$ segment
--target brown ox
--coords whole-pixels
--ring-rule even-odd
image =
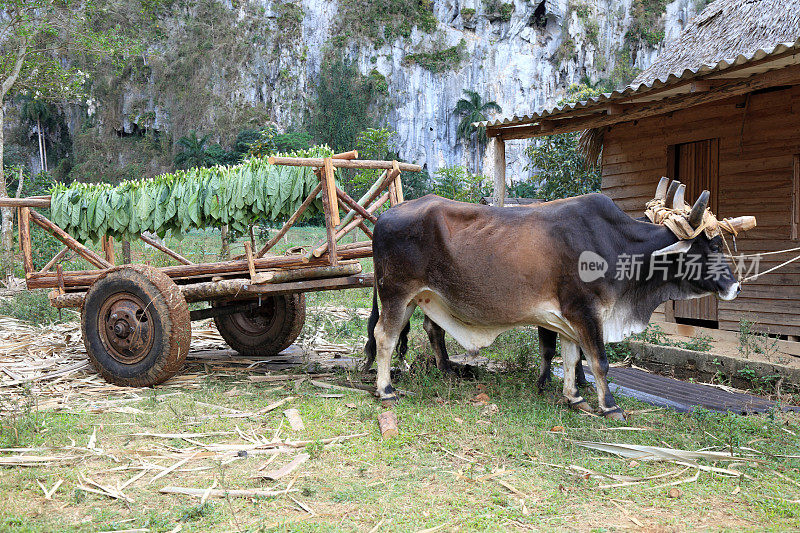
[[[593,194],[545,203],[534,209],[508,209],[456,202],[431,195],[392,207],[379,218],[374,233],[375,291],[366,354],[377,359],[377,394],[384,400],[397,400],[390,379],[390,357],[414,309],[419,306],[426,315],[426,326],[438,360],[445,356],[440,348],[445,330],[466,349],[473,352],[492,343],[500,333],[518,326],[537,325],[561,334],[564,371],[563,393],[570,406],[592,411],[575,385],[575,369],[582,347],[595,378],[600,414],[617,419],[625,419],[609,390],[606,379],[608,364],[603,344],[622,340],[632,333],[643,331],[656,307],[667,300],[696,298],[712,293],[725,300],[736,298],[740,288],[721,252],[721,237],[701,231],[692,239],[680,240],[667,226],[631,219],[603,194]],[[612,267],[632,258],[640,261],[639,276],[616,276],[610,270],[594,278],[578,266]],[[663,179],[655,196],[683,210],[683,187],[674,182],[667,194]],[[709,194],[705,191],[685,218],[698,230],[705,216]],[[690,272],[682,268],[689,255],[698,267]],[[382,309],[379,316],[376,298],[380,298]]]

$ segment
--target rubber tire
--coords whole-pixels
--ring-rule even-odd
[[[237,327],[235,323],[236,316],[240,313],[215,317],[214,321],[219,332],[228,345],[234,350],[243,355],[251,356],[270,357],[274,356],[288,347],[296,340],[302,330],[305,321],[306,307],[304,294],[300,293],[276,295],[262,297],[262,306],[267,298],[272,298],[277,315],[276,319],[265,333],[257,335],[248,334]]]
[[[117,385],[135,387],[146,387],[156,385],[170,378],[182,368],[189,349],[191,337],[191,324],[188,306],[180,290],[171,278],[154,268],[146,265],[125,265],[109,270],[94,282],[87,292],[81,311],[81,324],[84,343],[92,366],[108,381]],[[109,297],[118,292],[126,292],[136,295],[144,302],[150,302],[154,339],[153,344],[144,359],[134,364],[125,364],[113,358],[106,348],[99,334],[100,310],[103,304]]]

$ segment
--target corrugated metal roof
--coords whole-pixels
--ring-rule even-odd
[[[476,126],[492,127],[515,126],[533,123],[546,118],[560,115],[581,116],[593,114],[598,107],[625,99],[629,102],[636,103],[659,100],[685,92],[689,93],[689,88],[682,90],[677,86],[686,86],[686,82],[700,78],[707,79],[724,79],[742,78],[795,64],[800,64],[800,36],[796,41],[780,43],[768,48],[761,48],[748,55],[739,55],[735,57],[721,60],[713,64],[702,64],[694,68],[671,74],[664,78],[657,78],[647,83],[629,86],[622,90],[603,94],[584,101],[542,108],[528,115],[519,115],[508,118],[478,122]],[[743,67],[732,73],[725,72],[736,67]],[[745,65],[752,62],[757,64],[748,69]],[[774,56],[776,61],[761,61]],[[674,90],[662,90],[671,86],[676,86]],[[657,94],[648,94],[657,90]]]

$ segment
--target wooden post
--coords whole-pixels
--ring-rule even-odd
[[[113,237],[106,235],[102,237],[101,242],[102,249],[106,260],[113,265],[115,264],[115,260],[114,243]]]
[[[29,211],[29,215],[32,220],[82,257],[98,268],[104,269],[111,268],[113,265],[109,263],[79,242],[50,220],[35,211]]]
[[[132,262],[131,257],[131,252],[130,241],[126,239],[122,240],[122,244],[123,264],[129,264]]]
[[[338,259],[336,249],[336,242],[335,229],[339,222],[338,211],[338,203],[335,191],[335,184],[333,181],[333,169],[330,158],[326,158],[323,167],[321,174],[322,180],[322,190],[327,239],[327,248],[329,255],[331,267],[338,265]],[[334,212],[334,206],[336,206],[336,210]]]
[[[400,172],[398,168],[397,170],[398,174],[396,180],[395,179],[396,192],[398,203],[404,202],[404,195],[402,182]]]
[[[338,226],[340,222],[338,203],[338,196],[336,193],[336,187],[334,173],[334,169],[331,158],[325,158],[324,163],[323,173],[327,190],[328,201],[331,207],[331,220],[334,226]]]
[[[19,219],[20,245],[23,255],[23,260],[26,277],[34,272],[32,256],[32,248],[30,230],[30,215],[31,211],[29,207],[21,207],[19,210]]]
[[[251,279],[255,278],[256,272],[254,261],[253,253],[251,244],[248,240],[244,244],[245,251],[248,264],[248,269]]]
[[[70,250],[70,248],[65,246],[62,250],[55,255],[38,273],[43,274],[47,272],[58,262],[65,257]]]
[[[500,207],[504,205],[506,194],[506,162],[504,141],[499,137],[492,137],[490,141],[490,145],[493,164],[493,177],[494,199],[494,205]]]

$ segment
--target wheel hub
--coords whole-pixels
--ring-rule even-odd
[[[271,299],[267,299],[259,307],[232,315],[232,323],[241,331],[246,334],[254,336],[260,335],[269,330],[273,323],[275,318],[275,302]]]
[[[152,318],[146,305],[135,295],[128,293],[117,293],[108,298],[104,303],[99,315],[101,339],[114,359],[124,364],[134,364],[142,360],[150,351],[154,338],[154,333],[151,326]]]

